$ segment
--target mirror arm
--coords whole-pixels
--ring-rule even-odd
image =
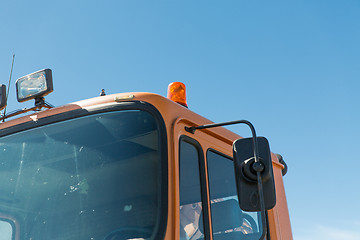
[[[257,178],[259,197],[260,206],[261,210],[262,228],[263,229],[262,234],[259,239],[259,240],[263,240],[265,237],[267,233],[266,213],[264,199],[264,195],[262,181],[261,174],[264,169],[264,168],[263,164],[259,161],[259,156],[257,140],[255,128],[254,127],[249,121],[245,120],[238,120],[236,121],[232,121],[220,123],[210,124],[203,125],[195,127],[185,127],[185,130],[190,133],[194,134],[196,130],[211,128],[230,125],[239,124],[244,124],[248,125],[251,130],[253,142],[254,155],[255,161],[253,168],[257,173]]]
[[[196,127],[185,127],[185,129],[186,131],[191,133],[194,134],[196,130],[211,128],[223,126],[239,124],[244,124],[248,125],[251,130],[252,133],[253,143],[254,154],[255,162],[259,162],[259,157],[257,142],[257,138],[254,126],[248,121],[246,120],[239,120],[235,121],[232,121],[220,123],[203,125]]]

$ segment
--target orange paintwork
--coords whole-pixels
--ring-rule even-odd
[[[211,121],[172,101],[159,95],[150,93],[136,93],[126,93],[103,96],[73,103],[52,109],[39,112],[5,122],[0,124],[0,130],[9,127],[26,122],[61,113],[83,108],[89,108],[104,104],[116,104],[116,102],[131,101],[142,101],[150,103],[158,109],[162,116],[166,125],[167,132],[169,161],[168,168],[168,219],[165,240],[179,240],[179,170],[178,165],[179,147],[179,139],[181,135],[186,135],[197,140],[201,145],[204,151],[210,148],[218,151],[232,157],[232,145],[233,141],[241,137],[226,129],[221,127],[201,130],[197,130],[194,135],[183,130],[185,126],[194,126],[212,123]],[[277,202],[275,207],[268,212],[269,228],[271,240],[279,239],[288,240],[292,240],[292,235],[285,193],[281,171],[284,167],[279,162],[276,156],[272,154],[273,165],[276,189]],[[207,184],[208,186],[208,179],[206,175]]]

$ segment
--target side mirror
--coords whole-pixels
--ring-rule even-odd
[[[4,84],[1,84],[0,87],[0,110],[3,110],[7,105],[6,87]]]
[[[259,186],[262,185],[264,200],[264,205],[266,210],[272,209],[276,203],[276,196],[274,178],[269,144],[267,139],[263,137],[256,137],[257,144],[254,144],[253,138],[245,138],[236,140],[233,144],[234,164],[238,198],[239,200],[240,208],[245,211],[252,212],[261,211],[261,207],[259,195]],[[261,183],[258,183],[257,172],[254,167],[255,160],[254,153],[254,146],[257,146],[258,158],[263,168],[261,172]]]

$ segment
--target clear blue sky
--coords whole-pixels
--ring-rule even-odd
[[[170,1],[131,0],[97,1],[37,1],[4,0],[0,4],[0,83],[8,84],[12,54],[16,54],[13,76],[13,80],[32,72],[45,68],[52,68],[55,92],[45,98],[53,104],[61,105],[74,101],[97,96],[103,87],[109,93],[133,91],[147,91],[166,95],[167,84],[174,81],[182,81],[187,85],[189,108],[216,122],[243,119],[253,121],[259,135],[268,137],[273,152],[282,153],[289,166],[289,171],[284,180],[295,240],[347,240],[360,239],[359,145],[360,123],[359,102],[360,78],[360,0],[337,1],[331,0],[268,1],[238,0],[214,1],[192,0]],[[14,80],[11,87],[8,111],[32,106],[32,102],[20,104],[15,101]],[[245,127],[230,128],[246,137],[249,133]]]

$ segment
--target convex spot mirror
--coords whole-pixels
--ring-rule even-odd
[[[261,211],[258,188],[257,175],[256,171],[252,168],[255,161],[254,154],[254,149],[253,138],[244,138],[236,140],[233,144],[234,163],[236,180],[237,190],[240,207],[243,211],[254,212]],[[259,160],[262,164],[264,168],[261,174],[264,198],[264,205],[266,210],[272,209],[276,203],[276,197],[274,180],[272,164],[270,150],[268,140],[263,137],[257,137],[257,143],[259,156]]]

